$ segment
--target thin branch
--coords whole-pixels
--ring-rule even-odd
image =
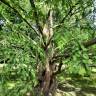
[[[66,72],[64,71],[70,67],[66,66],[65,68],[59,71],[57,71],[53,74],[55,75],[59,74],[63,72]],[[95,67],[96,67],[96,64],[89,64],[88,67],[92,67],[90,68]]]
[[[41,27],[39,22],[37,10],[35,5],[34,0],[30,0],[31,7],[32,7],[34,12],[34,16],[36,23],[38,29],[41,34],[42,35],[43,35],[42,32],[42,27]]]
[[[38,14],[35,4],[34,0],[30,0],[31,7],[32,7],[34,12],[34,16],[36,24],[37,27],[39,32],[41,35],[43,41],[43,45],[46,46],[46,42],[45,42],[43,34],[43,30],[39,22],[39,20],[38,16],[39,18]]]
[[[1,60],[3,59],[0,60],[0,64],[9,63],[7,62],[11,59],[9,58],[4,58],[6,59]]]
[[[70,7],[69,11],[68,12],[64,18],[63,18],[59,24],[54,26],[53,28],[56,28],[62,26],[67,17],[70,16],[71,17],[81,11],[83,10],[78,10],[82,7],[79,7],[76,9],[75,10],[72,14],[72,12],[76,6],[76,5],[80,4],[77,2],[74,6]],[[87,9],[90,5],[90,4],[84,8],[85,9]],[[68,18],[68,20],[69,20],[69,19]]]
[[[20,49],[24,50],[24,46],[13,44],[11,44],[11,48],[12,47],[16,49]]]
[[[62,60],[62,56],[60,59],[60,61],[57,72],[56,73],[60,72],[63,64]]]
[[[72,53],[63,53],[65,54],[58,55],[53,57],[53,61],[51,62],[54,62],[58,60],[59,58],[63,58],[67,59],[67,58],[71,57]],[[87,48],[96,44],[96,38],[94,38],[92,39],[82,43],[85,48]]]
[[[34,27],[32,27],[30,23],[23,17],[22,16],[19,12],[18,10],[13,7],[7,2],[4,0],[0,0],[0,1],[9,7],[14,10],[15,14],[16,12],[20,18],[25,22],[26,22],[29,27],[33,30],[34,30],[34,31],[38,36],[38,34]]]
[[[70,6],[68,13],[67,13],[59,23],[59,24],[54,26],[53,28],[55,28],[61,26],[64,22],[67,17],[72,14],[73,9],[77,6],[76,5],[80,4],[77,2],[74,6]]]
[[[71,15],[72,17],[75,13],[76,14],[81,11],[83,10],[81,9],[82,10],[78,10],[82,7],[78,7],[78,8],[74,10],[74,11]],[[85,7],[84,6],[84,10],[88,8],[90,5],[89,5]]]

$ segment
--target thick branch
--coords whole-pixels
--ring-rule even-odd
[[[88,40],[88,41],[83,43],[83,44],[86,48],[95,44],[96,44],[96,38],[91,39],[93,40]]]
[[[85,48],[87,48],[91,46],[96,44],[96,38],[94,38],[92,39],[82,43]],[[70,57],[72,54],[73,53],[63,53],[65,54],[58,55],[54,57],[53,58],[53,62],[55,60],[59,60],[57,59],[64,57],[62,58],[66,58],[65,59]]]

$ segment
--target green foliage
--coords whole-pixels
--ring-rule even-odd
[[[30,26],[31,24],[38,31],[35,20],[35,17],[33,13],[34,10],[31,7],[30,0],[3,0],[8,2],[4,4],[4,3],[0,2],[0,15],[2,18],[0,17],[0,20],[4,19],[4,25],[2,26],[2,30],[0,30],[0,63],[5,64],[4,68],[2,68],[2,72],[0,72],[1,81],[0,82],[0,94],[2,94],[2,96],[23,96],[28,92],[32,91],[32,89],[37,83],[36,70],[37,72],[37,57],[40,61],[40,64],[44,65],[45,56],[44,51],[42,47],[42,40],[40,36],[39,37]],[[88,73],[88,74],[92,71],[89,67],[90,64],[96,63],[96,46],[93,46],[89,48],[85,48],[83,44],[81,44],[89,39],[92,39],[95,35],[94,31],[90,26],[87,16],[92,8],[92,1],[90,0],[35,0],[36,10],[37,10],[39,22],[43,28],[48,12],[48,10],[51,9],[55,12],[53,12],[54,24],[53,28],[54,30],[54,35],[52,39],[52,41],[54,44],[54,50],[56,50],[58,56],[58,53],[62,54],[67,53],[72,55],[70,57],[66,59],[64,57],[63,61],[68,67],[68,69],[66,70],[68,74],[78,74],[83,76]],[[61,20],[63,19],[64,21]],[[90,56],[91,53],[91,58]]]

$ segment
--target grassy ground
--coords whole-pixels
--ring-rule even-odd
[[[94,74],[90,74],[92,75],[88,77],[82,77],[78,78],[74,76],[72,77],[66,77],[64,80],[64,77],[60,77],[59,82],[58,88],[56,94],[56,96],[96,96],[96,73],[92,73]]]
[[[78,76],[66,75],[67,76],[63,75],[65,76],[61,75],[63,76],[58,76],[58,83],[59,81],[58,87],[56,91],[56,92],[55,96],[96,96],[96,71],[95,73],[96,69],[95,71],[93,69],[93,73],[89,76],[85,77],[87,76],[84,77],[80,76],[82,77]],[[17,82],[13,81],[11,81],[11,80],[7,82],[6,85],[6,89],[11,89],[13,88],[21,82],[15,81]],[[2,64],[0,67],[0,75],[2,72]],[[0,91],[2,91],[2,90],[1,86],[2,87],[0,84],[1,88],[0,86]],[[1,94],[0,94],[0,96],[5,96]]]

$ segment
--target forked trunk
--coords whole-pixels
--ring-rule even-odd
[[[44,44],[44,48],[43,48],[45,52],[45,67],[44,71],[43,71],[39,81],[39,88],[38,88],[41,94],[42,92],[44,96],[49,96],[49,93],[52,92],[50,91],[54,89],[52,88],[54,84],[53,84],[55,80],[55,77],[53,75],[53,68],[51,68],[52,66],[50,63],[50,59],[52,59],[53,53],[53,48],[51,40],[53,35],[53,27],[52,29],[53,25],[53,20],[52,15],[53,11],[51,10],[49,10],[48,15],[48,17],[46,21],[44,26],[43,30],[42,34],[43,32],[43,36],[41,37],[45,37],[42,39],[46,41],[44,41],[45,43]],[[36,95],[39,96],[41,95]]]

